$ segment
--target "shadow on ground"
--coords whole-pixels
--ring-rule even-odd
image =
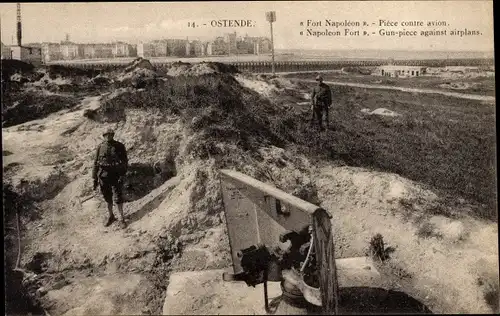
[[[156,165],[139,163],[133,163],[129,165],[125,182],[125,188],[124,192],[125,202],[131,202],[139,199],[145,196],[153,190],[159,187],[169,179],[175,176],[177,174],[174,163],[164,164],[163,168]]]
[[[340,301],[339,312],[342,314],[397,314],[432,314],[429,308],[414,298],[402,292],[378,288],[362,287],[348,287],[340,289]]]
[[[129,219],[130,223],[137,221],[141,219],[146,215],[157,208],[164,200],[170,192],[170,190],[168,190],[160,194],[140,208],[140,209],[133,213],[129,215],[128,219]]]
[[[364,287],[348,287],[339,289],[340,294],[339,303],[339,315],[359,315],[410,314],[433,314],[428,307],[417,300],[402,292],[378,288]],[[282,303],[283,298],[280,296],[269,301],[269,310],[270,314],[274,314],[278,310],[278,306]],[[314,315],[321,314],[321,308],[315,306],[311,306],[307,313]],[[280,307],[281,310],[289,310],[298,311],[295,307]]]

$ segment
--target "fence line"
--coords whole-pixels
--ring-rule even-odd
[[[381,60],[337,60],[333,61],[279,61],[275,63],[276,72],[310,71],[323,70],[339,70],[345,67],[373,67],[385,65],[387,61]],[[449,60],[439,59],[432,59],[430,60],[397,60],[393,61],[393,65],[408,66],[443,67],[447,66],[479,66],[494,65],[493,59],[453,59]],[[73,67],[87,69],[110,70],[115,70],[123,67],[129,63],[121,60],[112,62],[68,62],[61,63],[53,62],[49,65],[63,65],[69,67]],[[220,62],[222,63],[232,65],[236,67],[241,71],[258,72],[270,72],[273,64],[269,61],[245,61],[243,62]],[[164,62],[151,60],[151,63],[159,68],[166,68],[176,62]]]

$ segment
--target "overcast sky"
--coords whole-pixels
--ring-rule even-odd
[[[276,10],[277,20],[274,24],[275,48],[280,49],[368,49],[486,51],[493,51],[493,14],[492,1],[470,1],[311,1],[303,2],[268,1],[252,2],[213,2],[107,3],[22,3],[23,43],[48,41],[59,42],[64,39],[66,33],[70,34],[70,40],[77,42],[104,42],[116,40],[123,40],[133,43],[153,39],[183,37],[207,39],[235,30],[239,35],[262,36],[270,36],[269,24],[265,19],[265,11]],[[358,21],[376,22],[380,19],[404,21],[423,20],[446,20],[450,25],[446,27],[430,27],[425,30],[440,29],[479,30],[483,35],[462,37],[456,36],[421,37],[407,37],[403,38],[374,35],[367,37],[309,37],[299,35],[300,31],[306,32],[306,27],[301,27],[300,23],[309,20]],[[1,39],[4,44],[16,43],[16,3],[1,3],[0,7],[1,17]],[[254,21],[255,27],[235,28],[210,27],[210,21],[221,19],[241,19]],[[202,26],[197,28],[188,27],[188,22],[194,22]],[[326,28],[322,26],[314,29],[322,31]],[[369,33],[380,28],[368,28]]]

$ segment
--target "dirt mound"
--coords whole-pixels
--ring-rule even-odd
[[[157,73],[153,70],[146,68],[136,68],[124,73],[117,76],[116,80],[118,84],[117,87],[126,87],[131,86],[138,89],[143,88],[150,86],[157,86],[159,81]]]
[[[436,313],[455,313],[464,312],[489,313],[497,311],[497,307],[491,304],[490,297],[498,292],[498,244],[496,236],[498,230],[495,224],[481,222],[467,216],[464,211],[456,208],[449,209],[442,205],[442,200],[432,192],[418,184],[396,175],[349,167],[327,167],[319,170],[316,185],[323,207],[332,211],[335,239],[336,255],[343,257],[359,256],[367,253],[368,240],[377,234],[381,234],[388,245],[395,248],[388,261],[379,265],[379,270],[400,289],[412,296],[418,298]]]
[[[393,205],[398,206],[401,201],[416,201],[430,203],[438,198],[436,194],[429,190],[422,187],[414,182],[401,177],[395,174],[391,174],[347,167],[340,167],[324,171],[331,176],[327,177],[335,178],[335,186],[331,187],[327,182],[321,184],[326,186],[333,191],[327,191],[331,198],[337,198],[346,201],[360,195],[360,191],[364,201],[371,200],[370,206],[380,205],[384,207],[388,205]],[[349,201],[355,203],[354,199]],[[337,194],[342,191],[342,195]]]
[[[463,90],[472,89],[476,88],[479,84],[477,83],[457,82],[453,82],[451,83],[445,83],[438,85],[442,88],[456,90]]]
[[[10,76],[9,80],[12,82],[17,82],[21,84],[23,84],[30,81],[28,77],[24,76],[19,73],[16,73],[11,76]]]
[[[170,79],[158,89],[125,90],[89,102],[99,102],[98,106],[82,103],[81,111],[93,110],[116,123],[116,138],[123,141],[128,149],[131,166],[126,187],[127,203],[124,209],[130,220],[129,228],[123,232],[114,227],[105,228],[100,225],[101,217],[105,213],[100,199],[86,198],[92,195],[90,174],[93,151],[102,132],[107,126],[95,120],[89,120],[76,111],[58,115],[57,120],[32,121],[34,130],[43,124],[44,128],[41,136],[34,139],[31,128],[23,136],[31,142],[23,141],[18,131],[8,130],[6,140],[12,161],[31,161],[31,164],[21,164],[18,179],[28,179],[33,196],[40,197],[41,191],[34,187],[45,187],[45,199],[39,199],[40,207],[47,211],[42,219],[28,223],[30,245],[24,249],[23,264],[26,268],[38,252],[48,253],[38,273],[58,275],[69,281],[69,270],[74,275],[76,282],[56,281],[44,276],[39,286],[43,287],[43,299],[50,312],[61,314],[77,311],[94,311],[85,301],[91,300],[94,308],[111,312],[139,312],[152,301],[151,293],[142,293],[138,301],[123,303],[119,309],[107,296],[98,302],[92,298],[90,288],[113,284],[124,279],[123,273],[138,273],[140,277],[133,279],[123,295],[134,293],[142,281],[147,288],[165,286],[165,279],[157,277],[175,266],[197,269],[226,267],[229,263],[229,253],[223,223],[222,204],[218,176],[219,168],[235,168],[311,201],[317,201],[317,196],[310,177],[311,167],[303,156],[289,153],[271,145],[281,143],[280,137],[269,127],[270,119],[277,117],[280,111],[259,95],[243,87],[229,74],[212,73],[204,76],[181,76]],[[63,169],[68,178],[54,180],[48,176],[51,165],[61,158],[35,154],[35,148],[46,153],[46,148],[58,148],[57,155],[67,152],[74,159],[64,164]],[[151,311],[156,312],[161,308],[163,296],[161,292],[153,294],[160,298]],[[15,137],[31,147],[29,151],[12,142]],[[176,251],[165,245],[165,239],[181,247]],[[85,276],[86,269],[99,270],[99,275]],[[49,190],[48,183],[60,183],[65,184]],[[73,289],[75,299],[69,300],[65,294]],[[31,166],[37,166],[41,172],[35,173]],[[42,164],[49,164],[47,169],[41,168]]]
[[[5,96],[2,105],[2,127],[7,127],[24,123],[36,119],[45,117],[50,114],[65,109],[70,109],[76,106],[78,103],[76,97],[55,95],[45,95],[39,92],[35,92],[22,92],[18,94]]]
[[[73,113],[62,114],[58,119],[45,122],[44,133],[50,133],[52,137],[33,138],[27,130],[27,139],[31,139],[31,150],[26,151],[19,147],[18,141],[14,146],[8,134],[5,138],[12,153],[8,157],[14,160],[22,158],[23,152],[35,154],[33,145],[38,141],[39,151],[46,152],[45,148],[61,144],[77,158],[75,165],[64,168],[68,178],[61,191],[59,187],[53,194],[49,194],[48,184],[58,182],[47,176],[50,168],[41,168],[44,163],[55,163],[46,161],[47,155],[38,155],[37,159],[26,158],[31,164],[21,164],[18,180],[27,179],[26,191],[33,192],[32,197],[42,198],[40,207],[49,211],[44,218],[28,222],[30,236],[37,236],[38,241],[24,249],[23,264],[26,268],[31,267],[32,258],[41,252],[49,254],[35,271],[41,276],[36,283],[44,302],[53,306],[48,309],[59,314],[66,312],[104,310],[114,312],[141,313],[143,308],[151,308],[155,314],[162,303],[162,293],[153,293],[152,289],[164,287],[166,278],[160,277],[165,269],[164,262],[170,262],[173,258],[168,246],[159,237],[165,231],[174,232],[173,242],[182,237],[186,243],[202,239],[204,235],[194,238],[186,236],[221,224],[220,201],[217,197],[218,182],[202,180],[205,173],[211,179],[215,178],[207,165],[193,162],[180,171],[186,179],[182,182],[176,181],[162,185],[166,179],[176,174],[173,159],[178,155],[183,129],[182,125],[162,122],[167,118],[163,115],[150,115],[143,109],[126,109],[128,123],[118,128],[117,138],[126,137],[125,143],[130,150],[131,163],[126,192],[129,202],[125,211],[130,217],[132,230],[123,235],[114,233],[109,242],[102,243],[103,232],[99,217],[97,199],[83,203],[77,202],[91,194],[89,163],[99,135],[106,128]],[[89,300],[91,285],[104,286],[125,280],[131,271],[140,271],[140,277],[123,290],[128,294],[139,297],[139,301],[116,305],[113,299],[116,295],[111,285],[108,295],[96,297],[96,301],[90,305],[80,304],[79,299]],[[102,266],[106,267],[105,277],[95,276],[92,284],[85,274],[78,273],[78,269],[87,269],[90,263],[94,270]],[[70,289],[80,294],[70,300],[63,295]],[[82,282],[70,283],[68,273],[62,271],[74,271],[75,278]],[[72,251],[67,241],[78,244],[83,251]],[[115,274],[110,271],[119,264],[124,274]],[[62,280],[54,282],[50,275],[61,276]],[[79,226],[78,236],[74,236],[73,225]],[[71,129],[71,137],[64,136],[67,128]],[[75,129],[71,121],[79,118]],[[19,134],[11,130],[10,134],[18,138]],[[35,166],[41,172],[35,172],[31,165]],[[148,187],[143,184],[150,182],[153,186]],[[149,275],[152,270],[162,270]],[[155,211],[155,217],[147,216]],[[152,307],[148,307],[149,302],[154,302]],[[151,295],[157,296],[159,300],[153,299]],[[204,197],[198,196],[204,190]],[[20,140],[23,145],[30,143]],[[79,139],[80,144],[76,144],[75,139]],[[212,211],[217,206],[220,211]],[[33,125],[42,123],[36,120]],[[206,190],[205,184],[212,188]]]
[[[269,98],[286,97],[286,94],[289,94],[297,99],[304,99],[304,96],[299,94],[298,90],[299,86],[288,79],[280,77],[265,75],[240,74],[236,74],[235,78],[242,86],[254,91],[258,93],[264,97]]]
[[[4,128],[5,163],[17,163],[13,183],[25,182],[44,215],[25,223],[25,240],[29,242],[23,250],[22,265],[37,272],[36,287],[46,308],[52,314],[97,313],[160,313],[170,271],[221,268],[230,266],[229,247],[225,228],[218,170],[225,168],[237,170],[332,211],[337,251],[339,256],[363,255],[371,237],[378,232],[396,249],[384,269],[401,277],[393,283],[408,292],[416,288],[415,296],[430,306],[440,303],[443,311],[486,311],[488,307],[481,295],[492,296],[495,290],[492,274],[494,246],[490,241],[482,248],[476,244],[492,238],[493,228],[468,219],[443,220],[431,216],[449,214],[438,208],[440,200],[433,192],[401,177],[347,167],[335,168],[329,160],[338,158],[373,159],[373,151],[360,135],[331,131],[312,137],[308,114],[289,104],[305,97],[292,95],[289,91],[298,87],[294,82],[277,78],[261,78],[257,84],[250,78],[205,63],[195,65],[180,63],[170,69],[174,75],[159,81],[156,89],[124,88],[102,96],[84,98],[77,111],[60,112],[54,117],[34,121],[17,128]],[[115,138],[123,142],[128,150],[131,167],[127,176],[125,213],[129,221],[129,228],[122,230],[115,226],[104,227],[101,223],[106,213],[106,207],[99,195],[93,197],[91,173],[94,152],[103,132],[110,125],[116,129]],[[462,300],[469,293],[461,288],[453,289],[463,275],[469,284],[479,275],[482,285],[472,297]],[[452,275],[453,266],[443,258],[451,257],[460,264],[462,274]],[[450,296],[446,300],[427,290],[429,283]],[[329,158],[320,163],[311,163],[308,153]],[[151,73],[150,69],[137,67],[126,74]],[[363,143],[366,153],[353,153],[354,144]],[[479,255],[486,262],[481,265],[473,249],[482,249]],[[422,258],[431,263],[428,269],[422,268]],[[478,272],[470,273],[462,267],[478,268]],[[423,225],[432,226],[427,237]],[[457,256],[457,250],[467,252],[465,257]],[[455,309],[453,302],[465,302]],[[409,279],[416,283],[406,288]],[[269,99],[263,91],[271,91]],[[451,281],[443,281],[440,274]],[[324,168],[314,167],[326,163]]]
[[[36,86],[51,85],[51,84],[59,86],[66,85],[71,85],[73,81],[73,78],[65,76],[63,76],[59,74],[52,74],[48,71],[46,70],[42,70],[39,72],[40,76],[34,83],[33,81],[33,86]]]
[[[97,85],[100,86],[107,86],[114,82],[113,81],[110,77],[100,74],[95,77],[94,77],[90,80],[91,84]]]
[[[21,74],[17,73],[11,76],[10,81],[10,89],[4,89],[8,98],[11,93],[13,98],[22,88],[24,92],[29,91],[47,95],[54,94],[77,94],[81,95],[87,93],[104,92],[109,88],[113,82],[109,73],[102,73],[96,70],[87,70],[56,65],[52,65],[47,67],[41,68],[29,74]]]
[[[116,82],[115,87],[120,88],[133,87],[137,89],[152,87],[157,87],[162,81],[163,77],[194,76],[198,76],[214,74],[234,74],[238,72],[237,68],[222,63],[206,62],[192,64],[180,62],[175,62],[167,68],[162,70],[158,70],[146,59],[138,58],[125,67],[123,71],[118,71],[110,72],[109,76],[94,77],[101,82],[95,82],[94,78],[90,82],[95,85],[102,85],[106,86],[112,81]]]
[[[272,106],[268,100],[262,99],[259,95],[243,89],[232,76],[225,74],[208,74],[204,76],[185,77],[181,76],[172,78],[165,82],[157,89],[125,93],[104,103],[100,110],[108,119],[115,122],[117,118],[122,119],[122,113],[128,108],[148,109],[158,111],[163,115],[179,115],[186,127],[196,133],[197,141],[194,151],[198,151],[205,156],[212,155],[220,151],[213,144],[219,139],[231,140],[233,142],[238,142],[242,148],[249,149],[256,146],[261,146],[281,139],[265,125],[271,118],[276,119],[281,108]]]
[[[276,86],[270,84],[265,80],[254,80],[250,78],[243,76],[236,76],[236,78],[241,85],[254,91],[264,96],[269,97],[273,96],[280,91],[279,90]]]
[[[375,67],[344,67],[340,70],[344,73],[350,73],[364,75],[370,75],[372,72],[374,68]]]
[[[233,74],[239,73],[239,71],[237,67],[235,66],[223,63],[213,62],[205,62],[207,63],[202,63],[213,69],[218,73],[222,73]]]
[[[197,76],[216,73],[223,74],[235,74],[239,72],[237,68],[231,65],[221,63],[211,62],[204,62],[192,64],[188,63],[178,62],[174,62],[167,70],[165,75],[174,77],[179,76]]]
[[[34,87],[43,90],[47,90],[53,92],[82,92],[90,89],[88,87],[98,86],[92,79],[97,77],[98,78],[104,76],[93,70],[85,70],[77,68],[72,68],[56,65],[52,65],[44,69],[38,71],[39,77],[31,82],[27,87]]]
[[[11,92],[16,92],[20,90],[25,83],[35,81],[41,77],[35,72],[34,66],[17,60],[7,60],[1,59],[1,74],[2,94],[5,95]]]
[[[146,69],[154,71],[155,70],[154,66],[150,63],[150,61],[141,57],[139,57],[127,65],[124,70],[125,72],[129,72],[140,68],[141,69]]]
[[[110,71],[106,72],[95,69],[82,69],[75,67],[68,67],[60,65],[51,65],[37,71],[37,78],[31,80],[27,85],[28,88],[34,88],[43,91],[48,91],[54,93],[77,93],[79,94],[91,92],[105,92],[110,87],[113,82],[113,72]]]
[[[19,60],[11,59],[2,59],[1,62],[1,68],[2,80],[5,80],[10,77],[15,73],[26,74],[32,73],[35,68],[32,64],[29,64]]]
[[[129,64],[125,67],[123,72],[117,73],[114,75],[117,85],[115,86],[121,88],[126,87],[133,87],[139,89],[149,87],[157,87],[159,80],[159,76],[154,67],[149,60],[140,57],[135,60]]]
[[[52,80],[58,77],[69,78],[82,77],[91,78],[95,76],[99,73],[99,70],[93,69],[84,69],[76,67],[70,67],[62,65],[51,65],[44,67]]]

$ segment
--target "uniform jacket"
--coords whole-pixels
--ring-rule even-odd
[[[320,83],[320,84],[314,87],[311,94],[311,99],[314,105],[315,104],[320,103],[325,105],[330,106],[332,102],[332,96],[330,87],[326,84],[324,83]]]
[[[128,159],[126,149],[123,143],[114,140],[108,141],[106,140],[97,146],[96,154],[95,156],[92,176],[94,180],[97,179],[98,173],[100,169],[104,168],[108,169],[110,168],[116,171],[121,175],[125,175],[128,165]]]

